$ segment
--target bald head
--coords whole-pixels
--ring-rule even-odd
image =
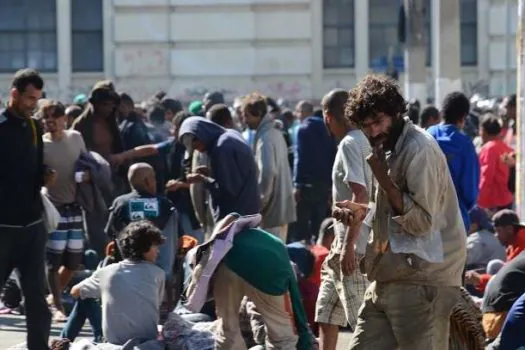
[[[340,89],[334,89],[324,96],[321,103],[322,104],[323,114],[329,114],[336,119],[341,120],[344,116],[344,111],[346,103],[348,99],[349,94],[346,90]]]
[[[295,111],[297,116],[301,121],[308,117],[312,116],[314,113],[314,107],[312,103],[304,100],[299,102],[296,106],[296,110]]]
[[[156,190],[155,171],[149,164],[145,163],[135,163],[129,168],[128,173],[128,180],[132,188],[138,191],[145,191],[151,194],[155,194]]]

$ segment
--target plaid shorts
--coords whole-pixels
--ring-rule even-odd
[[[354,329],[357,321],[358,313],[360,307],[366,290],[369,285],[367,278],[360,272],[358,267],[350,276],[343,276],[340,263],[340,254],[331,251],[323,264],[321,272],[321,284],[316,305],[315,322],[341,326],[349,325]],[[356,254],[357,267],[362,256]]]
[[[47,261],[49,265],[56,268],[64,265],[70,269],[75,270],[82,261],[83,257],[84,244],[82,210],[77,204],[70,204],[56,207],[60,215],[60,221],[56,230],[50,234],[47,244]]]

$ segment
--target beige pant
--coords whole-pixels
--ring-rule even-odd
[[[447,350],[449,346],[449,338],[450,318],[452,310],[459,298],[459,287],[443,287],[394,283],[381,283],[373,282],[366,291],[363,303],[360,308],[357,325],[351,344],[350,349],[358,349],[391,350],[395,349],[406,350]]]
[[[264,228],[264,230],[272,234],[277,237],[278,237],[282,240],[285,245],[287,240],[288,224],[284,224],[286,225],[281,225],[276,227],[266,228]]]
[[[225,265],[221,264],[214,274],[213,293],[216,306],[216,311],[219,322],[216,340],[216,350],[245,350],[246,346],[241,334],[239,322],[239,310],[242,299],[245,295],[254,303],[264,320],[267,333],[267,349],[289,350],[296,349],[297,338],[290,301],[288,293],[281,296],[272,296],[261,292],[243,280]]]

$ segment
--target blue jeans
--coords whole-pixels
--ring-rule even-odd
[[[100,304],[94,299],[78,299],[75,303],[73,308],[63,329],[60,336],[62,338],[66,338],[73,342],[80,332],[84,324],[86,319],[88,319],[92,328],[95,342],[102,342],[102,314]]]
[[[166,225],[163,230],[163,234],[166,239],[164,243],[159,248],[159,253],[157,258],[156,265],[163,269],[165,273],[166,279],[169,282],[172,278],[172,273],[175,256],[178,246],[177,227],[176,219],[173,214],[169,221]]]

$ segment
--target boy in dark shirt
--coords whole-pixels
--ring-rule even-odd
[[[128,178],[132,191],[116,198],[110,210],[110,214],[105,231],[108,236],[111,240],[115,240],[118,235],[129,223],[142,220],[147,220],[153,223],[162,233],[167,240],[160,248],[156,264],[163,269],[166,275],[166,290],[169,291],[171,287],[172,277],[172,270],[178,237],[177,231],[177,213],[172,202],[165,197],[157,195],[156,180],[155,170],[148,163],[135,163],[129,169],[128,174]],[[172,294],[167,292],[167,303],[168,308],[172,308]],[[120,253],[118,249],[115,249],[115,258],[120,261]]]

